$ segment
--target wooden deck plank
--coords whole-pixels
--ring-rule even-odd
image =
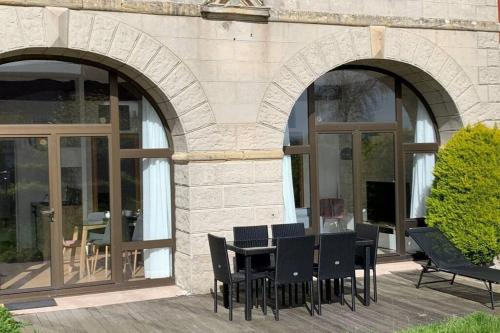
[[[32,325],[26,327],[25,332],[90,332],[94,333],[107,332],[133,333],[166,332],[182,333],[191,332],[257,332],[272,331],[278,333],[301,332],[393,332],[406,327],[421,324],[443,320],[450,316],[461,315],[477,311],[500,314],[500,310],[491,311],[486,304],[489,300],[487,292],[481,289],[481,285],[469,279],[457,279],[456,285],[451,286],[445,282],[424,286],[420,289],[415,288],[418,271],[378,276],[379,290],[378,303],[373,303],[368,307],[364,307],[358,298],[356,302],[356,311],[352,312],[348,306],[342,306],[336,301],[331,304],[322,304],[323,315],[311,317],[304,306],[287,307],[280,308],[280,321],[276,322],[273,317],[272,300],[269,300],[267,317],[262,314],[260,307],[253,310],[253,319],[250,323],[244,320],[244,303],[235,303],[233,322],[228,321],[228,310],[223,307],[219,298],[219,313],[213,313],[213,300],[211,295],[181,296],[180,297],[105,306],[93,308],[42,313],[18,316],[17,319]],[[358,281],[358,294],[362,295],[362,283]],[[350,305],[350,294],[346,294],[346,301]]]

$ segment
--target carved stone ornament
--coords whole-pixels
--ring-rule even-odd
[[[265,6],[262,0],[207,0],[201,7],[201,13],[204,18],[210,19],[227,20],[250,21],[261,21],[259,22],[267,21],[270,15],[270,8]]]

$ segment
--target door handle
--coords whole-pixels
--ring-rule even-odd
[[[49,208],[51,209],[41,211],[41,214],[48,217],[49,222],[52,223],[56,220],[54,218],[55,212],[54,208]]]

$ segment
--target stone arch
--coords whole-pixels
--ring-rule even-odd
[[[406,30],[393,28],[383,28],[376,33],[368,27],[364,28],[348,27],[323,37],[305,46],[285,62],[265,92],[258,114],[257,134],[260,141],[264,141],[267,148],[277,148],[282,146],[284,130],[294,104],[301,94],[309,85],[328,71],[345,64],[359,64],[378,66],[392,71],[415,85],[431,82],[435,89],[428,92],[429,98],[431,93],[438,94],[443,106],[434,110],[439,129],[445,142],[450,133],[475,119],[481,121],[481,108],[479,95],[469,77],[456,61],[441,48],[426,38]],[[423,97],[428,97],[424,90]],[[411,82],[413,77],[417,82]]]
[[[104,14],[71,10],[64,8],[19,7],[0,7],[0,22],[2,26],[0,33],[0,60],[18,56],[54,55],[87,60],[103,64],[119,71],[143,87],[154,100],[167,120],[173,138],[175,150],[179,152],[195,149],[196,144],[190,144],[189,135],[199,130],[209,134],[215,123],[215,118],[203,88],[191,71],[170,49],[149,35]]]

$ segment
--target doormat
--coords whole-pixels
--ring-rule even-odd
[[[20,310],[39,308],[55,306],[57,306],[57,305],[56,301],[52,298],[47,299],[37,300],[33,301],[19,302],[4,304],[5,308],[11,311]]]

